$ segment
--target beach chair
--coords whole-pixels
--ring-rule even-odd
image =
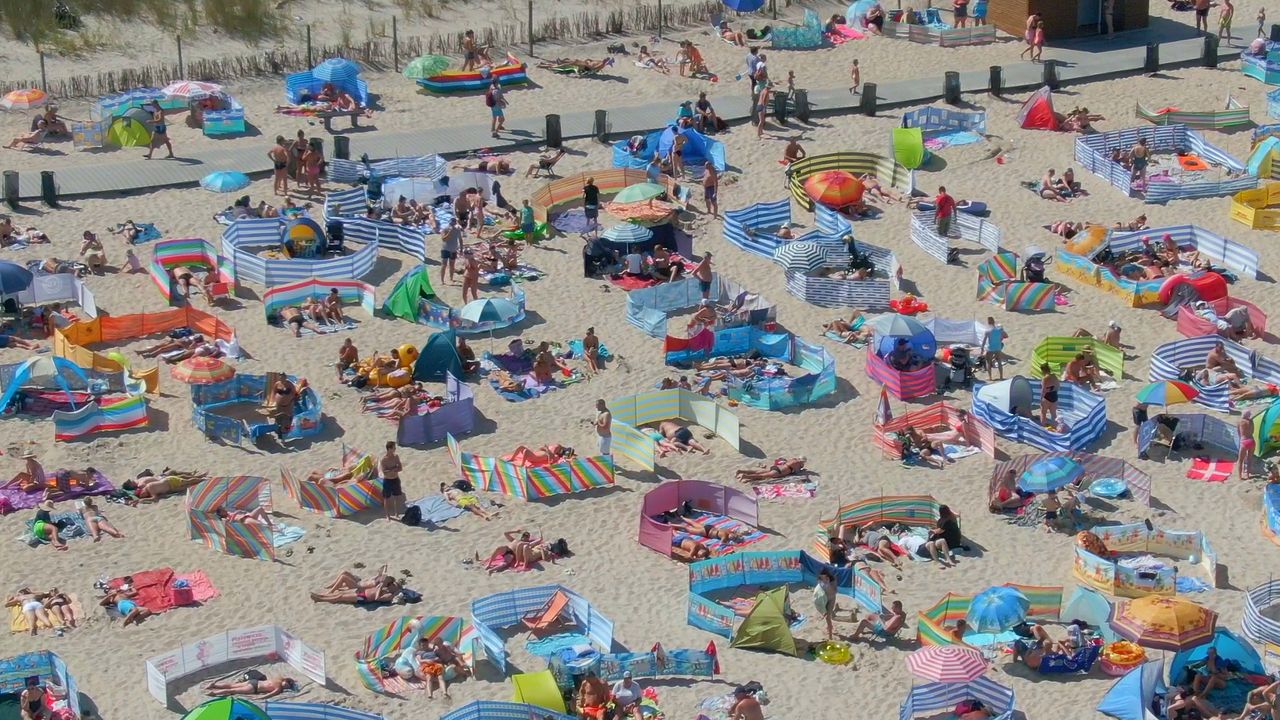
[[[1101,650],[1101,645],[1090,644],[1069,655],[1058,653],[1048,654],[1042,657],[1038,672],[1043,675],[1058,674],[1087,674],[1099,657]]]
[[[574,626],[572,616],[568,614],[569,597],[561,591],[557,590],[546,602],[542,607],[523,616],[521,622],[533,636],[545,635]]]
[[[560,148],[556,154],[549,158],[539,158],[536,165],[533,168],[532,177],[536,178],[541,176],[545,172],[547,177],[557,177],[553,168],[567,153],[566,149]]]

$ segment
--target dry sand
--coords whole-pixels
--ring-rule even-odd
[[[89,600],[94,579],[163,565],[206,570],[223,594],[202,609],[177,611],[124,630],[101,615],[63,638],[0,637],[0,657],[42,647],[59,651],[103,717],[170,717],[144,690],[142,660],[222,629],[278,622],[327,653],[331,688],[307,687],[301,699],[344,704],[400,718],[442,714],[450,705],[413,694],[401,699],[375,696],[361,688],[350,657],[370,632],[406,611],[312,605],[305,594],[354,562],[410,570],[426,598],[413,613],[465,614],[471,599],[502,589],[552,582],[570,584],[615,621],[617,641],[631,648],[703,646],[714,637],[684,623],[687,570],[635,543],[639,498],[660,478],[626,471],[615,490],[528,504],[505,500],[501,520],[456,519],[440,532],[413,530],[372,517],[335,521],[301,513],[276,485],[276,504],[287,520],[309,530],[293,556],[275,565],[218,555],[189,540],[180,498],[137,509],[106,506],[107,515],[130,537],[96,544],[78,540],[66,554],[11,543],[0,562],[5,588],[56,585]],[[984,512],[989,461],[967,458],[941,472],[902,468],[869,450],[876,389],[864,373],[862,352],[826,343],[837,358],[840,390],[820,406],[780,414],[741,408],[745,457],[716,444],[713,455],[666,460],[659,477],[692,477],[732,483],[732,470],[774,457],[806,454],[821,483],[817,499],[762,504],[761,519],[772,533],[752,550],[807,547],[816,520],[841,502],[882,493],[931,493],[963,514],[965,534],[986,551],[945,572],[929,564],[913,564],[889,590],[913,613],[950,591],[973,592],[1004,581],[1070,584],[1071,538],[1008,525]],[[1205,530],[1229,570],[1232,588],[1192,597],[1219,610],[1223,626],[1239,628],[1242,589],[1270,577],[1274,548],[1258,536],[1261,495],[1255,483],[1206,484],[1185,479],[1181,463],[1136,462],[1127,411],[1146,374],[1150,348],[1177,337],[1173,323],[1090,288],[1072,287],[1072,305],[1053,315],[1013,315],[974,300],[974,268],[942,266],[908,241],[906,211],[892,207],[880,220],[856,224],[858,238],[895,249],[921,295],[947,318],[997,316],[1010,332],[1009,352],[1024,359],[1042,336],[1083,327],[1099,331],[1110,318],[1124,324],[1130,378],[1107,397],[1113,425],[1096,451],[1132,461],[1156,479],[1152,509],[1122,500],[1114,520],[1150,519],[1164,527]],[[301,443],[295,452],[270,454],[210,444],[192,429],[186,389],[166,379],[163,396],[153,401],[151,430],[75,443],[52,443],[49,423],[0,422],[0,448],[32,440],[47,467],[94,465],[120,481],[146,467],[175,466],[276,478],[280,466],[299,471],[336,464],[343,443],[372,451],[393,436],[390,424],[359,413],[358,393],[335,385],[330,365],[343,336],[296,340],[263,322],[260,304],[248,293],[239,309],[220,312],[254,357],[237,365],[250,374],[283,369],[312,379],[325,402],[330,442]],[[475,388],[481,426],[465,447],[488,455],[553,441],[590,448],[593,402],[643,391],[673,373],[662,366],[660,344],[624,322],[625,293],[581,278],[577,239],[570,236],[529,252],[528,259],[551,276],[527,286],[532,319],[519,330],[521,338],[564,341],[593,323],[614,352],[625,358],[598,377],[532,402],[506,404],[484,385]],[[987,200],[1012,249],[1056,242],[1041,226],[1059,217],[1110,222],[1148,213],[1154,226],[1192,222],[1258,249],[1272,274],[1279,258],[1272,235],[1229,222],[1225,197],[1146,207],[1082,172],[1078,176],[1092,195],[1069,205],[1052,204],[1019,187],[1019,182],[1071,165],[1073,136],[1021,130],[1012,121],[1022,99],[967,99],[989,111],[989,132],[1014,148],[1006,165],[996,165],[983,145],[942,151],[945,169],[916,176],[926,191],[944,183],[957,197]],[[771,717],[835,718],[855,710],[862,718],[891,718],[912,682],[901,661],[911,647],[855,648],[856,670],[779,656],[730,650],[720,639],[724,676],[713,681],[657,681],[668,717],[690,717],[698,700],[750,679],[762,680],[772,696]],[[53,235],[54,247],[2,252],[4,260],[75,255],[80,232],[129,219],[156,221],[167,236],[217,237],[220,229],[209,217],[229,199],[198,190],[173,190],[126,198],[74,200],[64,209],[21,216]],[[1105,115],[1101,130],[1131,127],[1133,101],[1195,109],[1216,107],[1228,91],[1254,107],[1254,120],[1264,122],[1264,87],[1230,67],[1219,71],[1193,70],[1073,87],[1059,95],[1060,105],[1083,104]],[[778,303],[781,324],[812,341],[835,312],[813,308],[787,294],[778,268],[726,245],[718,221],[697,214],[692,221],[697,251],[715,251],[717,269]],[[775,163],[790,132],[772,128],[763,141],[737,127],[723,137],[736,182],[722,187],[722,210],[782,197],[782,171]],[[866,79],[934,68],[928,50],[877,39],[811,55],[786,55],[812,88],[839,84],[849,57],[868,57]],[[1086,718],[1110,682],[1104,677],[1043,680],[1002,662],[989,675],[1014,687],[1024,716]],[[485,576],[460,562],[499,543],[502,531],[517,525],[571,541],[575,557],[537,573]],[[512,93],[513,114],[575,101],[583,91],[673,97],[693,89],[624,67],[629,82],[616,88],[535,75],[542,89]],[[884,151],[898,111],[875,118],[823,118],[802,133],[808,151]],[[412,89],[380,88],[389,111],[378,117],[379,128],[412,127],[430,106],[432,123],[462,122],[480,100],[404,98]],[[165,304],[144,275],[113,274],[88,280],[101,307],[115,314],[161,310]],[[403,450],[407,495],[418,498],[454,475],[446,453],[438,448]],[[364,353],[426,339],[428,329],[396,321],[363,318],[354,338]],[[279,91],[275,81],[242,92],[265,136],[295,129],[294,121],[261,115]],[[455,687],[453,703],[510,697],[510,685],[490,673]],[[566,174],[609,166],[608,148],[575,142],[559,169]],[[369,278],[384,296],[412,260],[388,253]],[[1271,281],[1244,280],[1231,292],[1270,308],[1276,295]],[[1249,132],[1211,133],[1212,140],[1240,157],[1248,151]],[[974,66],[1016,53],[1015,45],[962,52]],[[503,188],[516,203],[539,183],[513,177]],[[27,512],[0,520],[0,534],[17,537]],[[9,153],[4,161],[27,170],[51,162]],[[137,150],[85,157],[73,154],[61,162],[102,162]],[[516,661],[526,671],[541,667],[517,648]],[[457,285],[437,288],[451,304],[461,297]],[[1015,456],[1032,449],[1001,440],[1001,450]],[[809,621],[799,636],[818,640],[820,624]],[[257,199],[271,192],[262,180],[247,190]],[[178,131],[182,150],[204,143]],[[26,354],[5,349],[0,362],[17,362]],[[191,689],[179,697],[189,707],[201,698]],[[124,248],[110,244],[111,261],[118,264]],[[1273,344],[1255,343],[1261,353],[1276,354]],[[953,401],[967,407],[969,393],[956,393]],[[724,64],[739,61],[725,46]],[[10,457],[5,475],[21,465]],[[522,168],[533,155],[513,158]]]

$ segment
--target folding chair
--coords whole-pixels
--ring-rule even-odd
[[[552,631],[571,627],[575,625],[571,615],[567,618],[563,617],[568,609],[570,598],[561,591],[557,590],[546,602],[542,607],[525,615],[521,619],[522,624],[528,629],[530,634],[535,636],[548,634]]]

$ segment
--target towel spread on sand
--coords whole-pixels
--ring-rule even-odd
[[[25,615],[18,606],[9,607],[10,632],[16,634],[30,632],[30,626]],[[73,616],[78,622],[85,617],[83,609],[76,595],[68,593],[68,597],[71,601],[71,608]],[[41,621],[38,629],[52,629],[63,626],[56,616],[50,614],[50,618],[56,623],[52,626],[45,622]]]
[[[107,477],[101,473],[95,472],[93,476],[93,485],[89,487],[73,486],[65,493],[58,493],[51,497],[56,503],[92,495],[107,495],[114,491],[115,487]],[[15,483],[10,486],[0,487],[0,496],[8,499],[10,506],[13,510],[34,509],[44,498],[44,490],[38,490],[34,492],[25,492]],[[47,473],[51,483],[57,471]],[[58,392],[60,396],[65,394]]]
[[[1235,470],[1235,462],[1228,460],[1210,460],[1206,458],[1195,458],[1186,473],[1186,478],[1201,480],[1208,482],[1224,482],[1231,477]]]
[[[759,499],[768,500],[787,498],[811,498],[816,496],[817,485],[813,483],[790,482],[788,483],[771,483],[754,485],[752,489]]]
[[[944,444],[944,452],[947,458],[954,460],[963,458],[978,454],[981,450],[975,447]]]
[[[445,523],[449,520],[465,514],[467,511],[448,502],[443,495],[435,494],[413,501],[407,505],[417,507],[421,510],[421,519],[420,526],[428,527]]]
[[[300,540],[304,537],[306,530],[298,526],[276,523],[273,535],[273,547],[280,548]]]
[[[538,639],[531,639],[526,642],[525,648],[530,654],[546,658],[554,656],[562,650],[584,645],[590,647],[591,640],[586,636],[575,633],[561,633]]]
[[[764,533],[741,521],[722,515],[701,514],[693,519],[702,523],[710,529],[722,529],[744,533],[744,537],[741,541],[734,543],[726,543],[720,540],[697,536],[681,531],[676,531],[673,537],[673,543],[677,544],[687,538],[696,540],[704,544],[709,550],[713,557],[730,553],[737,549],[764,539]]]
[[[155,613],[162,613],[175,607],[172,597],[172,587],[176,581],[185,580],[192,592],[194,603],[201,604],[218,597],[219,593],[203,570],[184,574],[176,574],[173,569],[168,567],[132,573],[133,585],[137,592],[134,601],[139,605],[145,607]],[[108,586],[112,588],[119,588],[123,583],[123,576],[109,581]]]

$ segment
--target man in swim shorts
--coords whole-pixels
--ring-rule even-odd
[[[664,437],[672,442],[683,452],[694,450],[710,455],[710,450],[695,440],[692,432],[688,428],[671,421],[665,421],[659,425],[659,431]]]
[[[702,259],[695,268],[693,272],[694,277],[698,280],[702,298],[709,299],[712,283],[713,274],[712,269],[712,253],[709,251],[704,254]]]
[[[385,446],[386,450],[384,456],[380,459],[378,464],[379,474],[383,481],[383,498],[384,514],[387,520],[391,520],[393,514],[403,514],[405,498],[399,473],[403,470],[403,465],[396,452],[396,442],[388,441]]]

